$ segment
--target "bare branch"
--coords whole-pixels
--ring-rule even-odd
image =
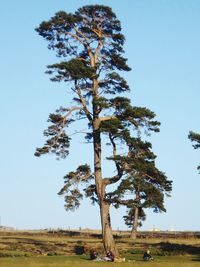
[[[89,121],[92,123],[93,119],[91,115],[91,114],[88,109],[84,98],[83,97],[81,93],[81,91],[77,84],[77,81],[75,81],[75,86],[76,90],[74,90],[77,94],[78,95],[82,105],[84,111]]]
[[[64,117],[65,118],[65,122],[66,122],[68,117],[69,117],[69,114],[70,116],[72,112],[76,110],[81,110],[82,108],[78,106],[73,106],[75,107],[71,107],[70,109]]]
[[[103,47],[102,38],[102,32],[100,30],[96,30],[94,29],[93,31],[96,35],[97,33],[98,39],[98,45],[96,49],[95,50],[94,55],[95,65],[98,61],[98,56],[99,50]]]
[[[79,131],[77,131],[73,133],[68,135],[68,136],[72,136],[78,134],[88,134],[90,132]]]
[[[68,35],[69,35],[74,38],[78,41],[85,47],[86,46],[82,39],[77,35],[70,32],[68,32],[63,34]]]
[[[117,176],[114,176],[110,178],[105,178],[103,179],[103,183],[105,186],[115,183],[119,181],[121,177],[119,175],[115,175]]]
[[[105,117],[101,117],[99,118],[100,122],[105,121],[116,119],[116,117],[114,116],[109,116]]]
[[[85,36],[87,35],[83,34],[80,30],[78,30],[75,26],[74,29],[76,32],[77,33],[81,35],[85,40],[87,44],[88,46],[89,44],[89,39]]]

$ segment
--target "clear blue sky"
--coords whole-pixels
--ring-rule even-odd
[[[66,212],[63,206],[65,201],[56,195],[63,183],[62,177],[80,163],[82,158],[87,159],[87,146],[81,145],[78,139],[74,140],[71,154],[65,161],[56,161],[53,156],[34,158],[35,147],[43,145],[42,131],[47,127],[46,121],[50,112],[54,111],[58,107],[67,103],[66,85],[51,83],[48,76],[44,74],[45,66],[56,61],[55,55],[46,48],[46,43],[34,30],[41,21],[49,19],[56,11],[63,10],[72,12],[82,5],[91,4],[99,4],[110,5],[121,21],[126,40],[125,51],[132,71],[125,75],[132,90],[130,97],[134,105],[145,106],[151,109],[157,114],[157,118],[162,124],[160,133],[153,135],[150,139],[153,144],[153,150],[158,155],[157,162],[159,167],[173,182],[173,188],[172,197],[166,200],[167,214],[155,214],[150,211],[142,229],[149,229],[154,226],[164,230],[173,227],[177,230],[200,230],[200,215],[199,211],[200,193],[200,176],[195,168],[199,162],[200,151],[194,150],[191,143],[187,138],[189,130],[200,132],[199,116],[200,112],[199,102],[200,98],[200,1],[192,0],[127,0],[93,1],[69,0],[15,1],[7,0],[0,3],[0,33],[1,37],[0,62],[0,123],[1,127],[0,138],[1,146],[0,161],[1,165],[0,176],[0,208],[1,224],[23,229],[54,227],[75,228],[80,227],[100,228],[98,209],[85,202],[80,209],[74,213]],[[124,210],[112,211],[113,228],[126,229],[122,219]]]

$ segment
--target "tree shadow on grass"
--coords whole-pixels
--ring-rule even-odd
[[[198,257],[193,258],[192,261],[199,262],[200,262],[200,255],[198,255]]]
[[[194,255],[199,255],[200,253],[200,247],[198,247],[194,245],[177,244],[173,244],[168,242],[162,242],[158,245],[160,245],[160,249],[164,252],[166,252],[170,254],[177,255],[185,254]]]

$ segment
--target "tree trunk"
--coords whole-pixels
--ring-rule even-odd
[[[112,251],[115,255],[118,254],[115,244],[112,231],[110,220],[110,215],[109,210],[110,206],[105,200],[105,186],[103,182],[102,176],[101,157],[102,152],[101,149],[101,135],[100,126],[99,111],[98,106],[96,103],[99,97],[98,92],[98,81],[95,77],[93,80],[93,99],[92,103],[93,109],[93,138],[94,160],[94,169],[96,189],[100,210],[101,223],[102,231],[102,239],[105,252],[109,251],[108,250]],[[91,58],[91,66],[95,68],[95,62]]]
[[[98,198],[100,210],[101,223],[102,231],[102,239],[105,252],[109,251],[108,250],[112,251],[115,255],[118,255],[118,251],[117,251],[113,236],[110,219],[110,214],[109,212],[110,206],[105,200],[105,186],[103,183],[102,177],[101,162],[101,140],[99,126],[99,119],[97,118],[93,120],[93,133],[94,155],[94,168],[95,176],[96,190]]]
[[[137,237],[137,232],[138,222],[138,218],[139,208],[137,207],[135,207],[134,212],[134,217],[133,226],[131,231],[131,235],[130,238],[132,239],[136,239]]]
[[[118,254],[118,250],[117,250],[113,236],[111,224],[109,209],[110,209],[110,205],[104,202],[103,202],[100,208],[101,215],[102,231],[102,236],[103,244],[105,252],[110,251],[112,251],[113,254],[117,256]]]

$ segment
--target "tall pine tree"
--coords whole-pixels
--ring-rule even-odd
[[[93,143],[93,153],[94,163],[92,168],[87,163],[77,167],[77,169],[66,174],[64,178],[64,185],[59,194],[65,195],[65,206],[67,210],[73,210],[79,206],[84,195],[91,198],[92,202],[98,204],[100,212],[102,231],[102,238],[105,251],[111,250],[113,253],[118,254],[113,237],[109,212],[112,201],[109,194],[109,185],[113,185],[120,181],[125,173],[126,164],[122,159],[120,153],[120,149],[124,142],[124,136],[128,137],[134,132],[144,129],[148,132],[158,132],[160,123],[154,120],[155,114],[147,108],[137,107],[133,107],[128,98],[117,96],[122,93],[126,93],[130,90],[126,80],[118,73],[130,70],[123,55],[124,53],[123,47],[125,39],[121,32],[121,27],[120,22],[110,7],[99,5],[93,5],[80,8],[73,14],[62,11],[58,12],[48,21],[42,22],[36,30],[48,43],[48,48],[56,52],[57,56],[60,58],[60,62],[47,66],[47,73],[51,76],[51,80],[55,82],[64,82],[71,85],[66,88],[71,91],[69,103],[74,102],[74,105],[60,108],[53,114],[50,114],[49,121],[51,124],[43,134],[48,138],[43,147],[36,149],[35,155],[40,156],[44,154],[53,153],[59,158],[65,158],[69,154],[70,142],[70,138],[67,132],[68,127],[79,120],[85,120],[85,124],[87,131],[85,137],[88,141]],[[112,155],[107,159],[114,161],[115,171],[115,175],[110,177],[103,177],[102,170],[102,154],[103,144],[108,142],[111,144]],[[126,141],[124,145],[128,148]]]

